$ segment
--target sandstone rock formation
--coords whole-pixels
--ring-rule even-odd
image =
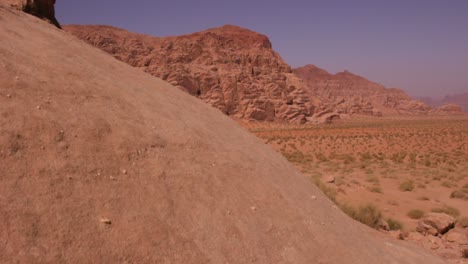
[[[59,28],[61,28],[60,24],[55,17],[55,7],[54,7],[56,0],[0,0],[0,4],[5,4],[17,9],[41,18],[45,19],[49,21]]]
[[[468,93],[460,93],[462,94],[448,95],[441,99],[440,105],[441,104],[455,104],[460,106],[464,112],[468,113]]]
[[[311,93],[318,97],[324,103],[325,109],[333,109],[339,113],[352,114],[360,114],[378,116],[389,113],[396,114],[427,114],[430,108],[422,102],[413,100],[402,90],[393,88],[389,89],[379,84],[370,81],[362,77],[353,74],[347,71],[341,72],[334,75],[327,72],[313,65],[306,65],[306,66],[294,69],[294,73],[300,78],[304,80],[307,86],[311,89]]]
[[[444,234],[451,229],[455,227],[456,219],[455,219],[449,215],[442,213],[427,213],[418,223],[417,231],[423,234],[428,234],[435,235]]]
[[[343,213],[279,154],[267,147],[257,138],[211,107],[165,82],[129,66],[63,32],[20,12],[0,7],[0,172],[0,254],[2,263],[305,263],[445,263],[427,251],[406,243],[385,238],[382,234],[352,220]]]
[[[307,117],[312,115],[317,103],[308,93],[303,84],[295,75],[291,73],[291,69],[273,49],[269,39],[265,36],[240,27],[228,25],[184,36],[160,38],[132,33],[124,30],[106,26],[67,26],[63,28],[89,43],[111,54],[116,58],[162,79],[185,90],[192,95],[196,96],[220,110],[224,113],[235,118],[264,121],[274,121],[305,122]]]
[[[433,235],[423,231],[423,234],[416,232],[411,232],[406,236],[400,236],[400,239],[408,241],[416,244],[422,247],[430,250],[441,257],[449,261],[449,263],[465,263],[468,255],[466,254],[468,250],[468,235],[467,231],[460,229],[452,229],[443,235],[438,232],[434,232]]]
[[[419,99],[434,108],[436,108],[440,107],[444,105],[455,105],[460,107],[463,112],[468,113],[468,93],[460,93],[462,94],[448,95],[439,100],[434,99],[430,97],[422,97]]]
[[[432,114],[445,115],[457,115],[463,114],[463,111],[461,106],[454,104],[445,104],[432,110],[431,111]]]

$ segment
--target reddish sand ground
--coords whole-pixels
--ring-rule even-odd
[[[455,117],[397,117],[373,118],[357,117],[332,124],[316,126],[307,126],[243,124],[277,151],[281,153],[298,167],[306,177],[316,181],[325,193],[339,204],[357,207],[373,204],[381,211],[385,219],[395,220],[401,224],[404,231],[414,231],[418,221],[407,214],[412,210],[419,210],[425,213],[440,210],[452,215],[460,220],[468,216],[468,115]],[[468,234],[468,230],[460,227],[456,229]],[[335,179],[331,184],[326,182]]]

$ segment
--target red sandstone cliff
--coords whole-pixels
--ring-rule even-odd
[[[324,102],[326,106],[340,113],[351,114],[362,114],[379,116],[387,113],[410,114],[427,114],[430,109],[427,105],[419,101],[413,100],[401,89],[391,88],[387,88],[377,83],[372,82],[362,77],[346,71],[335,74],[331,74],[324,70],[312,65],[306,65],[306,66],[294,69],[294,73],[305,81],[311,92]]]
[[[163,79],[212,105],[228,115],[238,118],[263,121],[274,121],[305,122],[307,118],[313,115],[317,102],[307,91],[303,83],[293,74],[291,69],[273,49],[269,39],[265,36],[246,29],[229,25],[183,36],[161,38],[138,34],[107,26],[66,26],[65,30],[93,45],[111,54],[116,58],[153,75]]]

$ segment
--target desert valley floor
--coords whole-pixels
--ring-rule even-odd
[[[379,118],[365,117],[356,117],[331,124],[313,125],[288,125],[242,124],[277,151],[281,153],[301,170],[305,176],[318,185],[327,196],[338,204],[348,214],[355,214],[361,208],[374,208],[377,214],[387,221],[390,229],[414,232],[421,217],[427,212],[444,212],[458,219],[458,229],[463,231],[468,225],[468,115],[447,117],[405,117],[399,116]]]

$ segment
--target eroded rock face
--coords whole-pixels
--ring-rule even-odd
[[[334,75],[327,72],[313,65],[308,65],[293,70],[298,77],[304,80],[306,84],[311,90],[311,92],[324,102],[328,109],[335,109],[338,113],[353,114],[360,114],[378,116],[389,113],[410,114],[426,114],[430,108],[425,104],[419,101],[412,100],[405,92],[399,89],[389,89],[379,84],[370,81],[362,77],[353,74],[347,71],[341,72]]]
[[[236,118],[263,121],[276,121],[305,122],[306,118],[313,114],[316,104],[313,97],[309,95],[303,83],[293,74],[291,69],[273,49],[269,39],[265,36],[240,27],[227,25],[222,27],[182,36],[174,37],[160,38],[132,33],[116,28],[104,26],[65,26],[66,30],[93,45],[111,54],[116,58],[130,64],[185,90],[192,95],[196,96],[227,114]]]
[[[429,234],[434,235],[444,234],[454,227],[456,222],[456,219],[447,214],[441,213],[427,213],[418,223],[417,231],[423,234]]]
[[[25,12],[44,19],[48,20],[52,23],[59,28],[61,28],[60,24],[55,17],[55,10],[54,5],[57,0],[1,0],[0,3],[4,3],[8,5],[16,8]]]

